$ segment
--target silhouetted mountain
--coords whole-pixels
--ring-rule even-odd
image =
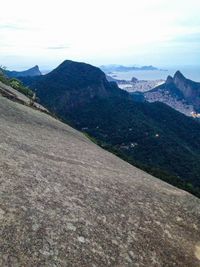
[[[31,79],[27,78],[23,79],[24,82],[32,87],[37,89],[37,95],[41,100],[44,104],[50,107],[52,111],[57,112],[61,115],[67,111],[77,107],[83,106],[87,103],[91,102],[95,97],[106,98],[113,95],[118,96],[128,96],[128,93],[119,89],[115,82],[108,82],[104,73],[98,68],[85,63],[74,62],[69,60],[64,61],[64,62],[51,72],[45,75],[37,77]]]
[[[23,71],[14,71],[4,70],[4,72],[8,77],[13,78],[24,77],[28,76],[32,77],[34,76],[38,76],[42,75],[40,71],[38,66],[37,65],[27,70]]]
[[[194,112],[200,113],[200,83],[192,81],[184,77],[182,73],[178,70],[173,77],[169,76],[168,77],[165,83],[145,93],[145,96],[148,101],[152,102],[157,101],[165,103],[181,112],[187,114],[185,115],[190,115]]]
[[[129,94],[119,89],[115,83],[109,83],[106,79],[105,74],[99,69],[88,64],[69,61],[65,61],[57,68],[50,73],[46,75],[34,78],[25,78],[24,80],[31,88],[36,90],[41,102],[45,106],[58,116],[75,127],[84,131],[95,139],[98,144],[111,151],[135,165],[175,185],[188,190],[200,196],[200,191],[198,188],[200,185],[200,124],[193,119],[185,116],[169,107],[161,103],[142,103],[134,102]]]

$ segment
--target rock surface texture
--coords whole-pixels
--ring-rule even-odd
[[[5,83],[0,82],[0,95],[5,97],[13,101],[18,102],[24,105],[30,106],[44,112],[49,113],[48,110],[38,103],[21,93],[10,86],[3,84]]]
[[[79,132],[60,122],[48,115],[39,111],[9,100],[0,96],[0,243],[0,266],[20,267],[24,266],[53,267],[58,266],[97,267],[114,266],[118,267],[129,266],[166,266],[195,267],[200,266],[200,200],[187,193],[165,183],[132,166],[98,147]]]

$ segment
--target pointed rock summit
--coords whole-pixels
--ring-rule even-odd
[[[167,104],[180,111],[180,102],[184,103],[187,105],[186,112],[182,112],[185,114],[189,114],[188,115],[192,112],[200,113],[200,84],[199,82],[195,82],[189,79],[188,79],[178,70],[176,72],[172,78],[172,76],[168,76],[165,83],[151,90],[145,94],[146,99],[151,102],[159,101]],[[166,97],[169,98],[169,94],[171,99],[166,99]],[[166,96],[166,92],[170,93]],[[188,113],[187,109],[191,111]],[[179,104],[177,102],[178,100]]]
[[[182,79],[186,79],[182,73],[178,70],[178,72],[177,70],[175,74],[174,75],[174,79],[177,78]]]
[[[173,77],[169,75],[166,80],[166,84],[170,84],[173,83]]]
[[[182,75],[180,71],[178,71],[173,75],[175,76],[168,75],[167,79],[166,79],[165,83],[162,84],[145,93],[145,97],[147,101],[152,102],[162,102],[176,109],[174,106],[174,101],[184,101],[184,96],[180,89],[179,90],[175,83],[176,81],[177,85],[179,83],[181,83],[183,75]],[[179,109],[176,110],[180,111]]]
[[[33,70],[31,71],[36,71],[40,72],[39,67],[40,66],[36,65],[28,70],[30,71]]]
[[[173,81],[174,81],[174,85],[180,90],[184,97],[186,101],[194,106],[195,110],[199,112],[200,108],[200,83],[195,82],[184,77],[184,75],[179,71],[177,71],[174,76]]]
[[[179,71],[178,70],[175,74],[173,79],[174,83],[177,87],[179,89],[182,91],[184,91],[185,82],[188,80],[184,77],[184,75]],[[187,84],[186,85],[187,87]]]
[[[41,76],[42,74],[39,69],[38,65],[35,65],[35,66],[27,70],[23,71],[12,71],[6,70],[5,73],[9,78],[27,77]]]
[[[170,83],[178,84],[180,82],[184,82],[186,79],[184,75],[179,71],[176,71],[176,72],[173,77],[169,75],[166,80],[166,84],[172,84]]]

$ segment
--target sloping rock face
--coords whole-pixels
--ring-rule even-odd
[[[49,111],[41,105],[36,102],[23,94],[16,90],[10,86],[3,84],[5,83],[0,82],[0,95],[5,97],[13,101],[18,102],[24,105],[30,106],[44,112],[49,113]]]
[[[0,97],[0,238],[0,266],[42,266],[73,266],[82,267],[107,266],[165,266],[196,267],[200,265],[200,200],[185,192],[177,189],[145,173],[103,150],[87,139],[84,135],[46,114],[22,105]]]

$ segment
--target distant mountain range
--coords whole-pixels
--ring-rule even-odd
[[[100,69],[106,73],[115,72],[119,72],[136,71],[147,71],[158,70],[162,70],[160,69],[159,69],[151,65],[147,66],[135,67],[137,66],[131,66],[115,65],[104,65],[100,66]]]
[[[184,75],[179,71],[177,71],[174,76],[175,77],[168,76],[168,77],[165,83],[145,93],[144,94],[147,101],[151,102],[155,102],[157,101],[162,102],[187,115],[191,116],[200,113],[200,83],[196,82],[195,82],[184,77]]]
[[[15,71],[3,70],[3,71],[8,77],[13,78],[24,77],[28,76],[32,77],[34,76],[38,76],[42,75],[40,71],[38,66],[37,65],[27,70],[23,71]]]
[[[88,64],[75,62],[67,60],[51,72],[46,75],[34,77],[25,77],[21,79],[35,91],[40,100],[41,104],[45,105],[50,111],[66,122],[88,134],[96,142],[101,146],[133,164],[164,180],[200,196],[200,133],[200,124],[193,119],[185,116],[164,104],[160,103],[143,103],[135,102],[130,94],[120,89],[115,82],[108,82],[104,73],[99,69]]]

